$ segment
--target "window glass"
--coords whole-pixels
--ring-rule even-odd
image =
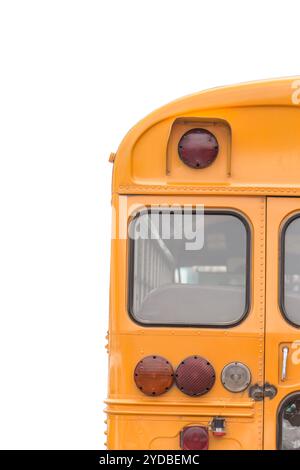
[[[283,237],[284,237],[283,276],[283,309],[287,318],[294,324],[300,325],[300,217],[298,217],[293,219],[286,227]]]
[[[278,448],[284,450],[300,450],[300,395],[298,394],[291,397],[288,397],[282,405],[280,410],[279,417],[279,442]]]
[[[246,223],[235,214],[222,212],[218,213],[210,212],[205,213],[191,212],[188,217],[180,211],[165,211],[156,213],[144,212],[131,221],[129,233],[131,238],[130,257],[129,310],[134,319],[141,323],[162,325],[166,324],[187,326],[192,325],[206,326],[230,325],[239,322],[247,311],[247,271],[249,266],[248,245],[248,232]],[[191,231],[198,237],[197,243],[191,244]],[[169,224],[169,234],[164,228]],[[144,228],[144,239],[140,236]],[[145,230],[149,237],[145,238]]]

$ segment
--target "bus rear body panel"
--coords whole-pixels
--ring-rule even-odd
[[[109,336],[109,389],[106,407],[108,428],[107,445],[109,449],[287,449],[300,447],[300,275],[300,139],[300,107],[297,101],[299,78],[256,83],[209,91],[179,100],[151,114],[131,130],[121,144],[114,160],[112,197],[113,217]]]

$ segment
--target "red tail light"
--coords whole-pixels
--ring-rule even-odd
[[[215,380],[215,372],[213,367],[206,359],[199,356],[190,356],[182,361],[177,368],[175,378],[177,387],[184,393],[190,396],[200,396],[210,391],[214,384]]]
[[[218,154],[219,146],[216,137],[212,133],[205,129],[199,128],[192,129],[184,134],[181,138],[178,145],[178,152],[181,160],[190,167],[196,169],[203,169],[213,163]]]
[[[185,428],[181,431],[180,440],[181,448],[184,450],[207,450],[209,446],[209,438],[208,429],[204,427],[200,426],[190,426]]]

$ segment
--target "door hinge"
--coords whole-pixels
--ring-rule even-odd
[[[265,397],[272,399],[276,396],[277,392],[277,388],[275,386],[268,383],[266,383],[262,386],[258,385],[259,384],[252,385],[249,389],[249,396],[255,401],[260,401],[264,400]]]

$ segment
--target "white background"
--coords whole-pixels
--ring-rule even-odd
[[[0,1],[0,343],[0,447],[4,449],[98,449],[104,447],[103,400],[106,394],[107,359],[104,344],[108,315],[110,228],[110,183],[112,166],[107,162],[110,151],[115,151],[123,136],[132,125],[157,107],[183,95],[207,88],[250,80],[299,74],[300,12],[299,1],[283,1],[119,0],[25,0]]]

